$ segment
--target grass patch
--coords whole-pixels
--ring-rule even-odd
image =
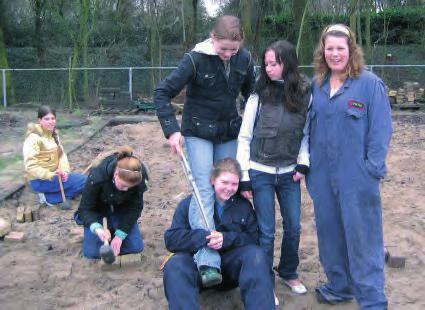
[[[5,169],[9,166],[21,160],[23,160],[23,158],[21,154],[9,154],[11,155],[0,156],[0,172]]]

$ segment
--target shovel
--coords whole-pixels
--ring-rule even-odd
[[[62,205],[61,203],[60,208],[63,210],[67,210],[71,209],[71,205],[69,201],[67,201],[64,190],[62,182],[62,180],[61,176],[58,176],[58,177],[60,188],[62,199]]]
[[[206,212],[198,188],[196,184],[191,170],[188,162],[184,153],[184,151],[181,156],[181,162],[183,169],[184,172],[193,190],[194,197],[200,209],[200,211],[206,230],[207,228],[210,232],[212,230],[211,229],[208,224],[208,222],[206,216]]]
[[[107,264],[112,264],[115,260],[115,256],[112,248],[109,244],[108,240],[105,240],[103,245],[100,248],[99,253],[102,260]],[[107,228],[107,219],[105,216],[103,219],[103,228],[106,232]]]

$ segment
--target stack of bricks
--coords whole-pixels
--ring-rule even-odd
[[[0,238],[10,242],[20,242],[24,240],[25,235],[23,232],[11,231],[11,222],[5,219],[1,218],[0,219]]]
[[[28,207],[19,207],[18,206],[17,211],[16,219],[18,223],[30,222],[35,221],[40,219],[39,207],[32,207],[34,208]]]
[[[417,99],[422,100],[420,101],[425,101],[425,93],[424,88],[419,88],[417,92]]]
[[[142,262],[142,257],[141,253],[137,253],[139,254],[131,254],[121,255],[116,257],[114,263],[108,265],[101,260],[101,269],[106,271],[113,270],[120,268],[123,268],[133,266],[139,266]]]
[[[410,82],[404,82],[404,88],[406,91],[406,96],[408,105],[409,104],[413,104],[415,100],[415,96],[414,83]]]
[[[401,104],[404,103],[405,95],[405,90],[403,88],[399,88],[397,91],[397,93],[396,100],[397,104]]]

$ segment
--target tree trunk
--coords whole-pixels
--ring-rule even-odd
[[[356,22],[357,28],[357,41],[359,45],[363,45],[362,35],[361,26],[361,15],[359,9],[357,12],[357,24]]]
[[[255,50],[255,54],[258,55],[262,52],[259,50],[260,46],[259,41],[261,25],[264,17],[264,8],[268,7],[269,0],[260,0],[259,3],[259,7],[257,11],[256,23],[255,25],[253,43],[253,47]]]
[[[253,33],[252,28],[252,0],[240,0],[240,9],[241,21],[242,25],[245,35],[245,42],[248,43],[252,42]]]
[[[357,34],[357,23],[358,5],[358,0],[351,0],[349,4],[349,14],[350,18],[349,19],[349,25],[354,34]]]
[[[365,51],[367,56],[370,60],[372,47],[371,46],[371,33],[370,29],[371,21],[371,14],[373,7],[373,1],[369,0],[367,3],[367,5],[365,11]]]
[[[292,12],[294,20],[295,30],[293,41],[296,42],[296,48],[298,59],[300,64],[306,64],[311,63],[312,59],[313,42],[312,41],[310,25],[308,23],[307,13],[309,2],[309,0],[293,0],[291,4]]]
[[[197,37],[197,22],[198,4],[198,0],[192,0],[192,7],[193,19],[192,28],[191,43],[194,44],[196,43]]]
[[[45,50],[42,43],[41,33],[42,23],[42,17],[45,4],[45,0],[33,0],[34,14],[34,26],[35,24],[34,30],[33,43],[34,47],[36,50],[37,59],[37,63],[41,64],[44,63],[44,58]]]
[[[162,61],[161,57],[161,39],[159,25],[159,14],[156,2],[155,0],[154,3],[150,2],[148,7],[149,21],[150,30],[149,33],[150,40],[149,41],[149,47],[151,63],[152,67],[160,66]],[[154,89],[160,80],[161,74],[160,69],[159,71],[151,70],[151,89]]]
[[[16,103],[14,89],[10,71],[6,71],[6,94],[7,104],[10,105]],[[1,26],[0,29],[0,68],[8,69],[7,53],[6,48],[4,42],[3,32]],[[2,72],[0,69],[0,100],[1,98],[0,106],[4,105],[3,104],[3,81]]]
[[[83,67],[86,68],[88,67],[88,40],[89,34],[88,25],[90,10],[90,0],[81,0],[81,18],[80,22],[81,52]],[[83,69],[83,96],[86,103],[89,99],[89,90],[88,77],[88,73],[87,69]]]
[[[74,38],[74,45],[69,75],[69,93],[68,108],[72,110],[77,102],[77,83],[80,70],[70,70],[73,68],[77,68],[81,64],[84,68],[88,68],[88,39],[90,34],[90,30],[93,26],[89,30],[89,25],[94,21],[90,19],[91,7],[91,0],[80,0],[80,21],[78,34]],[[89,98],[89,92],[88,73],[87,69],[83,69],[83,96],[86,102]]]
[[[183,45],[186,45],[186,39],[185,22],[184,5],[184,0],[181,0],[181,9],[182,25],[182,35]]]

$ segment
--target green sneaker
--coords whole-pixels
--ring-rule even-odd
[[[222,276],[217,268],[202,266],[200,269],[200,273],[203,287],[207,288],[210,287],[220,284],[222,281]]]

